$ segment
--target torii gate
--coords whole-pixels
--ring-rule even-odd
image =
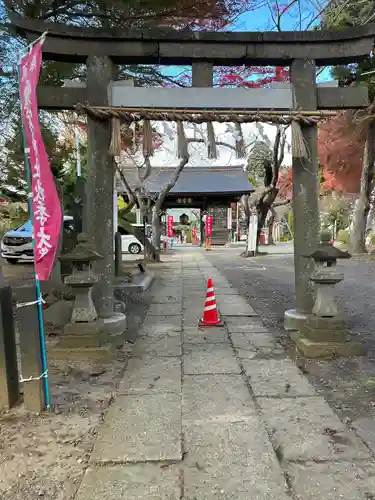
[[[213,110],[236,114],[242,111],[277,110],[280,114],[292,109],[306,111],[365,108],[368,104],[367,88],[335,88],[316,85],[316,66],[325,66],[360,61],[372,51],[374,41],[375,23],[340,31],[278,32],[211,32],[207,33],[154,30],[140,31],[116,29],[82,28],[24,19],[12,13],[11,22],[17,32],[32,42],[48,28],[48,34],[43,48],[44,59],[87,64],[87,84],[74,87],[40,87],[38,95],[40,108],[53,110],[74,109],[79,104],[86,103],[91,107],[126,106],[136,111],[145,106],[156,109],[154,103],[158,103],[158,107]],[[285,323],[286,328],[298,328],[312,309],[313,296],[309,278],[314,263],[302,256],[314,250],[318,242],[319,219],[318,206],[318,186],[317,125],[313,123],[306,125],[301,123],[302,133],[310,154],[308,159],[293,156],[293,193],[296,302],[296,310],[286,312]],[[98,252],[105,256],[98,270],[101,274],[99,314],[103,316],[111,315],[113,310],[112,286],[113,266],[113,229],[112,225],[114,161],[108,151],[111,138],[110,122],[96,119],[88,112],[88,201],[91,216],[88,222],[89,235]],[[194,89],[126,88],[120,83],[113,84],[116,64],[192,65],[192,87],[201,87],[199,93]],[[291,88],[263,89],[212,89],[214,65],[231,66],[255,65],[290,66]]]

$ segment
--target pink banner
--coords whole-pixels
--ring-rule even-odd
[[[34,257],[37,279],[47,280],[50,276],[59,240],[62,215],[61,206],[40,130],[38,115],[38,109],[36,91],[42,60],[42,48],[44,37],[39,42],[35,43],[26,55],[22,57],[20,64],[20,89],[22,117],[26,138],[30,167],[32,195],[33,228],[34,242]]]
[[[206,231],[206,235],[208,236],[212,236],[212,232],[213,218],[211,215],[207,215],[206,218],[206,228],[205,226]]]
[[[172,216],[168,216],[167,221],[168,237],[173,237],[173,227],[174,217]]]

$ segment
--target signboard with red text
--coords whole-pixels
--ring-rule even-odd
[[[173,237],[173,227],[174,217],[172,216],[168,216],[167,221],[167,225],[168,237]]]
[[[205,230],[206,236],[212,236],[212,233],[213,219],[212,215],[207,215],[206,218]]]

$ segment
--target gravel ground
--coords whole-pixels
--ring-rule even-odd
[[[25,412],[22,405],[9,411],[0,411],[0,500],[34,500],[40,498],[47,500],[69,500],[73,499],[88,463],[98,428],[103,419],[104,412],[111,402],[119,381],[125,369],[139,325],[143,320],[148,308],[149,294],[126,297],[128,316],[128,330],[127,341],[122,348],[117,351],[116,360],[108,364],[100,364],[72,362],[49,362],[50,387],[53,410],[36,416]],[[5,266],[4,273],[7,281],[13,284],[29,279],[32,274],[32,266]],[[47,329],[47,345],[57,342],[59,336],[59,331]]]
[[[205,255],[239,291],[262,317],[265,324],[275,336],[280,337],[284,346],[313,384],[325,397],[343,420],[354,425],[363,419],[375,420],[375,337],[374,333],[375,317],[375,261],[367,257],[353,258],[348,261],[343,261],[339,265],[344,272],[345,280],[337,286],[337,298],[340,306],[347,316],[348,324],[353,336],[365,344],[366,356],[359,358],[327,360],[323,361],[310,360],[300,357],[283,329],[283,315],[285,310],[295,306],[293,254],[271,254],[253,259],[245,259],[239,256],[241,248],[219,249]],[[375,423],[372,430],[375,434]]]

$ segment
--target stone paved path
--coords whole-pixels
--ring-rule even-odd
[[[176,256],[154,289],[154,296],[116,399],[108,411],[94,447],[90,464],[75,500],[340,500],[375,500],[375,461],[362,441],[340,421],[323,398],[315,393],[314,389],[269,333],[251,307],[205,258],[203,252],[181,252]],[[207,277],[213,277],[220,312],[225,320],[225,328],[202,330],[197,329],[197,319],[202,313]]]

